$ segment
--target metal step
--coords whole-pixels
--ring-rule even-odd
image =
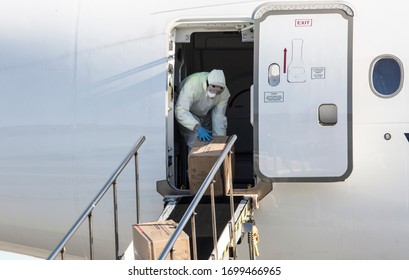
[[[211,201],[210,196],[204,196],[197,207],[195,213],[196,236],[197,250],[197,259],[201,260],[216,259],[229,259],[234,258],[235,247],[240,241],[242,236],[245,232],[242,225],[252,220],[251,201],[253,200],[249,197],[237,196],[233,197],[234,205],[234,209],[235,233],[232,237],[230,225],[231,223],[230,197],[224,196],[215,197],[216,228],[217,238],[217,251],[214,247],[212,218],[211,213]],[[193,198],[192,196],[183,196],[181,197],[173,197],[168,199],[159,220],[173,219],[176,223],[180,221],[187,209]],[[190,250],[193,254],[194,250],[193,245],[193,237],[191,224],[189,222],[184,229],[184,232],[190,236]]]

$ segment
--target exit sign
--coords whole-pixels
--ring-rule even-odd
[[[295,22],[295,26],[298,27],[311,27],[312,25],[312,19],[296,19]]]

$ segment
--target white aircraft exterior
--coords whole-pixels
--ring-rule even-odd
[[[170,186],[178,188],[184,181],[178,159],[180,145],[173,114],[174,95],[181,79],[194,72],[223,68],[232,97],[226,114],[229,122],[228,134],[238,136],[235,146],[237,156],[236,177],[238,184],[252,184],[254,178],[273,183],[273,190],[262,198],[254,217],[260,234],[259,259],[409,259],[409,109],[409,96],[404,69],[409,62],[409,42],[405,37],[409,21],[406,2],[396,1],[269,1],[144,1],[48,0],[35,1],[2,1],[0,9],[0,249],[46,259],[140,136],[145,136],[146,140],[139,150],[139,174],[141,193],[141,221],[154,221],[163,209],[163,198],[156,188],[157,181],[167,180]],[[133,172],[127,168],[118,183],[121,241],[121,249],[126,248],[131,240],[131,226],[135,221],[135,201]],[[97,259],[112,259],[112,204],[109,197],[95,212]],[[86,227],[70,243],[79,258],[88,258]],[[246,253],[239,249],[239,257],[246,258]]]

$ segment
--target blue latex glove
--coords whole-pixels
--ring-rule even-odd
[[[212,134],[213,132],[204,128],[200,126],[199,127],[197,130],[197,133],[200,141],[209,141],[213,140]]]

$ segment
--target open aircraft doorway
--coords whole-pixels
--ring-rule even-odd
[[[253,163],[253,127],[250,121],[251,110],[250,89],[253,82],[253,55],[254,51],[251,24],[245,21],[223,22],[211,21],[213,22],[180,22],[171,32],[169,44],[168,82],[167,151],[167,181],[174,188],[181,190],[189,188],[187,173],[187,148],[179,132],[178,125],[174,118],[174,107],[180,90],[179,85],[188,75],[198,72],[209,72],[213,69],[220,69],[224,71],[226,79],[226,84],[231,94],[226,112],[228,122],[227,135],[237,135],[237,140],[235,144],[235,169],[233,181],[235,188],[248,188],[254,186]]]

